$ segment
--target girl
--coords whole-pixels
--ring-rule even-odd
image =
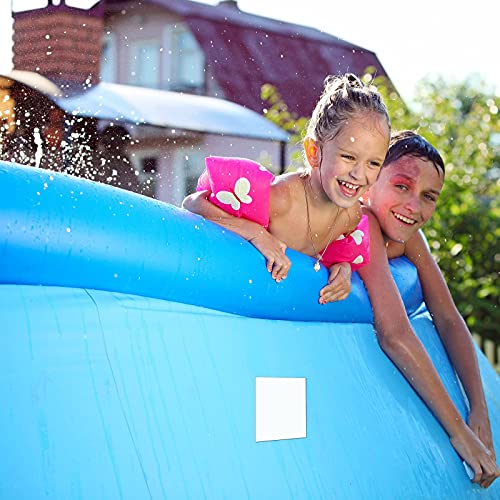
[[[358,271],[367,289],[373,307],[377,336],[381,347],[407,378],[437,417],[449,435],[453,446],[462,458],[469,463],[474,472],[473,481],[486,488],[500,475],[496,462],[489,419],[477,361],[470,333],[456,308],[446,283],[419,230],[434,212],[444,179],[444,163],[440,155],[426,140],[409,130],[393,136],[383,168],[377,181],[368,193],[368,207],[365,211],[369,217],[371,248],[371,262]],[[470,404],[469,423],[468,427],[451,400],[422,344],[413,331],[389,268],[388,258],[406,255],[417,268],[426,303],[445,347],[465,389]]]
[[[188,196],[183,203],[183,207],[227,228],[251,242],[266,257],[268,269],[277,283],[286,277],[291,264],[284,250],[289,247],[316,258],[314,269],[318,270],[321,262],[329,267],[336,262],[343,262],[331,268],[327,290],[332,301],[346,298],[350,290],[351,265],[355,270],[369,259],[367,219],[362,220],[360,198],[376,180],[386,155],[390,134],[390,123],[387,110],[377,90],[371,86],[366,86],[354,75],[348,74],[341,77],[327,77],[322,95],[313,112],[304,142],[304,151],[307,164],[305,171],[281,175],[273,178],[264,172],[258,164],[240,159],[207,158],[207,169],[200,179],[198,192]],[[255,203],[264,204],[266,216],[263,220],[252,216],[250,206]],[[243,170],[236,174],[230,167],[236,162],[244,162]],[[259,179],[248,181],[260,170]],[[240,212],[248,207],[249,216]]]

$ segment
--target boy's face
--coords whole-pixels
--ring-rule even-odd
[[[328,141],[321,147],[311,140],[305,143],[306,154],[309,162],[313,169],[312,176],[317,186],[322,190],[325,197],[331,202],[342,208],[348,208],[354,205],[376,180],[386,155],[390,136],[389,128],[384,118],[374,113],[368,113],[361,116],[352,118],[348,123],[344,124],[336,137]]]
[[[437,200],[442,189],[444,177],[443,172],[435,167],[433,163],[424,159],[411,156],[403,156],[382,169],[379,177],[368,193],[370,207],[380,223],[380,227],[386,238],[393,241],[404,243],[421,228],[434,212]]]

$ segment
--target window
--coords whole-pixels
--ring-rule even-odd
[[[49,0],[13,0],[12,7],[14,12],[19,12],[34,9],[47,7],[49,4]],[[69,7],[72,7],[87,10],[95,6],[101,0],[65,0],[65,4]],[[63,5],[62,0],[52,0],[52,5],[56,6]]]
[[[33,9],[44,8],[48,6],[49,4],[48,0],[13,0],[11,5],[12,11],[16,13]]]
[[[107,82],[117,82],[117,69],[116,64],[117,60],[116,53],[116,39],[114,34],[108,32],[105,36],[103,42],[103,47],[101,59],[101,80]]]
[[[141,159],[142,172],[146,173],[147,174],[152,174],[154,175],[157,171],[157,166],[158,162],[156,157],[146,157]]]
[[[66,5],[70,7],[75,7],[81,9],[89,9],[95,6],[100,0],[65,0]]]
[[[131,154],[131,161],[136,173],[137,188],[133,190],[139,193],[154,198],[157,196],[157,184],[159,172],[159,159],[156,151],[150,149],[146,150],[136,151]]]
[[[156,41],[139,41],[131,43],[130,50],[130,74],[128,79],[129,83],[134,85],[153,88],[159,88],[160,84],[160,44]]]
[[[172,90],[193,92],[203,90],[205,86],[205,60],[203,52],[191,31],[184,25],[180,24],[176,24],[169,27],[170,39],[168,45],[170,49],[168,53],[171,54],[169,82],[170,82],[169,88]]]
[[[140,167],[138,179],[139,181],[139,192],[144,195],[154,198],[156,194],[156,175],[158,171],[158,158],[154,156],[148,156],[140,158]]]
[[[1,78],[0,81],[0,141],[4,133],[9,135],[13,134],[16,128],[15,102],[10,93],[10,82],[6,79]],[[5,86],[2,85],[3,82]]]
[[[200,151],[189,150],[183,150],[184,158],[184,170],[185,174],[184,179],[184,196],[196,191],[197,183],[198,179],[205,167],[204,154]]]

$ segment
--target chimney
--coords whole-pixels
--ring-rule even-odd
[[[220,0],[217,5],[218,7],[222,7],[229,8],[236,10],[239,10],[238,3],[237,5],[237,0]]]
[[[43,8],[14,13],[14,34],[13,61],[14,69],[37,72],[59,85],[79,86],[98,82],[99,78],[104,20],[103,0],[87,10],[67,6],[64,0],[55,1],[49,0],[49,5]]]

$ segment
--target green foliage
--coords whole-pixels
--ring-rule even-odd
[[[500,192],[500,99],[483,82],[471,79],[460,83],[450,84],[440,79],[432,81],[424,80],[419,84],[413,105],[416,111],[410,111],[394,93],[389,92],[381,79],[375,79],[375,83],[384,95],[389,107],[394,129],[415,129],[441,152],[446,164],[446,175],[445,184],[435,213],[424,229],[433,252],[446,278],[456,304],[471,330],[484,338],[500,342],[499,326],[500,322],[498,276],[500,268],[500,254],[498,246],[500,208],[498,203]]]
[[[305,135],[305,131],[307,126],[308,118],[304,117],[299,117],[295,114],[290,112],[286,104],[282,99],[275,87],[269,84],[264,84],[261,90],[261,97],[268,105],[264,112],[266,118],[270,120],[284,130],[289,133],[290,137],[289,146],[293,147],[290,157],[290,163],[286,171],[295,171],[303,166],[302,140]]]
[[[447,281],[457,306],[472,332],[480,335],[484,338],[500,342],[499,326],[500,322],[498,276],[500,268],[500,251],[497,243],[500,232],[498,225],[500,189],[500,98],[482,81],[471,79],[458,83],[449,83],[441,79],[421,81],[410,109],[401,99],[395,90],[382,78],[378,77],[373,82],[380,90],[389,109],[393,130],[412,129],[421,134],[441,152],[446,164],[446,179],[436,212],[424,228],[433,253],[439,264]],[[288,113],[278,94],[268,85],[265,93],[274,99],[266,116],[280,126],[284,124],[297,135],[305,129],[306,121],[302,118],[293,125],[294,117]],[[373,76],[368,72],[364,77],[364,81],[371,81]]]

